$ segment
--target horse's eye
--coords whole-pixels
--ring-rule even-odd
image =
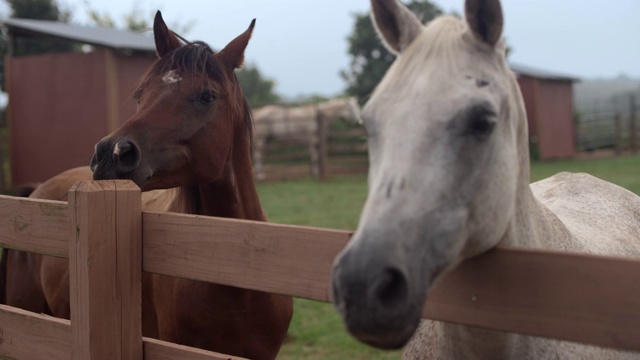
[[[200,95],[199,101],[205,104],[209,104],[213,102],[215,99],[216,98],[214,92],[209,90],[203,91]]]

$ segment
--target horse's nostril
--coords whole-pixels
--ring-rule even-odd
[[[123,173],[132,171],[138,167],[140,160],[140,153],[137,147],[133,142],[129,141],[120,141],[115,144],[113,152],[114,159],[116,160],[117,166],[118,171]]]
[[[117,155],[121,155],[127,153],[131,148],[131,144],[129,141],[126,141],[117,143],[116,144],[114,148],[114,154]]]
[[[374,290],[374,294],[383,306],[388,307],[395,307],[404,303],[408,297],[408,287],[406,279],[402,272],[394,268],[388,268],[383,273],[380,280],[376,284]]]

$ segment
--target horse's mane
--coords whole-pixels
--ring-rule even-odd
[[[185,44],[160,58],[154,63],[143,77],[141,83],[146,84],[152,78],[163,74],[171,70],[176,70],[180,73],[185,73],[200,76],[199,80],[203,85],[209,79],[228,87],[228,93],[238,95],[242,100],[238,111],[244,112],[244,123],[249,139],[250,146],[251,145],[253,136],[253,122],[250,107],[239,85],[237,78],[234,73],[231,79],[226,76],[221,65],[214,56],[215,52],[209,45],[204,42],[200,41],[189,42],[181,37],[179,37]]]

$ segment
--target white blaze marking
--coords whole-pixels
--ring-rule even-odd
[[[178,72],[175,70],[171,70],[169,71],[163,75],[162,79],[165,84],[172,84],[181,81],[182,79]]]

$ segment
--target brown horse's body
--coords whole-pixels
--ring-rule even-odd
[[[154,32],[159,59],[145,76],[137,93],[138,111],[122,127],[103,139],[96,147],[91,169],[85,167],[70,170],[42,184],[31,196],[39,198],[65,200],[70,186],[80,179],[132,179],[143,191],[143,211],[167,211],[265,221],[253,179],[250,154],[251,122],[250,113],[233,72],[241,63],[253,26],[216,54],[203,43],[182,44],[166,27],[159,15],[154,24]],[[274,359],[285,337],[292,314],[293,303],[290,297],[145,273],[143,279],[143,335],[253,359]],[[10,251],[7,293],[8,304],[61,317],[69,317],[68,261],[61,259]]]

